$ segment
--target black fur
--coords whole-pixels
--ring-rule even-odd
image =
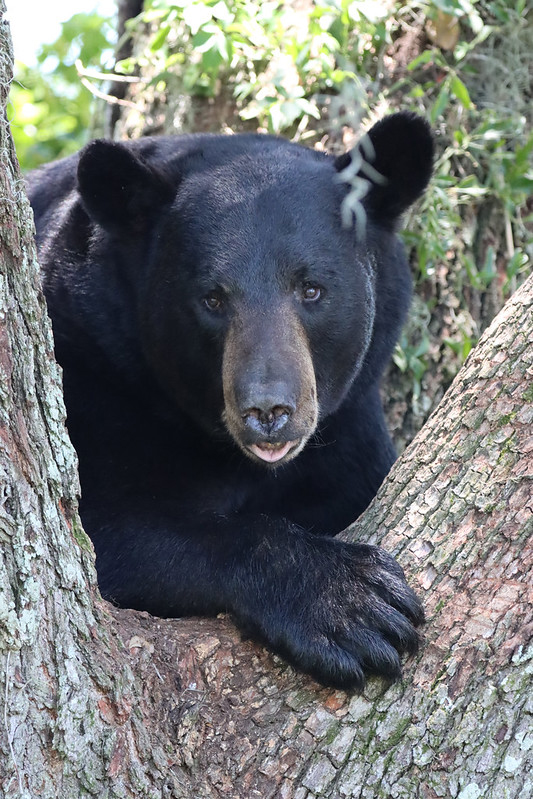
[[[344,544],[333,538],[367,507],[396,457],[384,421],[378,387],[409,307],[410,277],[403,250],[394,233],[399,214],[423,191],[431,172],[432,142],[426,124],[410,114],[388,117],[369,132],[376,153],[372,165],[386,180],[376,180],[365,200],[367,218],[365,240],[341,225],[340,206],[348,188],[337,175],[351,160],[333,158],[272,137],[255,135],[158,138],[125,143],[93,142],[81,154],[40,169],[29,178],[45,292],[54,327],[57,357],[63,368],[69,430],[80,459],[82,520],[95,545],[101,593],[113,602],[164,616],[230,611],[241,627],[326,684],[361,687],[364,672],[396,677],[400,671],[399,653],[415,649],[422,609],[394,560],[379,548]],[[292,452],[274,464],[262,460],[294,440]]]

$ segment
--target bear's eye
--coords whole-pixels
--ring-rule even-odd
[[[322,292],[321,287],[311,284],[305,284],[302,288],[302,299],[306,302],[315,302],[320,299]]]
[[[223,305],[223,301],[221,297],[215,292],[211,292],[203,298],[203,302],[206,308],[211,311],[217,311],[221,309]]]

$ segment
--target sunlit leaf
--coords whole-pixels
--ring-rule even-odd
[[[471,109],[472,104],[468,90],[466,86],[460,78],[455,74],[450,81],[450,89],[452,93],[459,101],[465,109]]]
[[[193,35],[197,33],[200,28],[212,19],[212,11],[210,7],[200,2],[193,2],[186,5],[183,10],[183,18],[185,22],[190,28]]]

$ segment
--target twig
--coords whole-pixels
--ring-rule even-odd
[[[102,99],[111,104],[119,105],[135,109],[135,110],[140,111],[141,109],[134,103],[105,93],[99,90],[91,84],[91,83],[87,78],[81,77],[81,82],[92,94],[100,99]]]
[[[127,76],[112,72],[108,73],[94,72],[86,69],[80,59],[78,59],[74,62],[79,76],[88,78],[92,80],[110,80],[113,82],[119,82],[136,83],[143,82],[141,78],[134,76]]]

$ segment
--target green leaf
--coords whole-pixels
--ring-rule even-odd
[[[429,350],[429,339],[426,337],[424,337],[414,351],[414,356],[418,358],[426,354]]]
[[[202,67],[206,73],[210,74],[211,80],[215,77],[224,59],[218,48],[212,48],[204,52],[202,59]]]
[[[516,167],[520,168],[527,167],[529,163],[530,157],[533,151],[533,134],[531,134],[525,144],[516,148],[515,155],[515,163]]]
[[[114,68],[116,72],[126,75],[130,75],[135,71],[136,63],[134,59],[130,57],[130,58],[123,59],[117,62]]]
[[[194,48],[197,53],[205,53],[208,51],[216,48],[216,34],[204,29],[196,34],[192,39],[192,41]]]
[[[448,82],[446,81],[441,88],[436,100],[431,109],[430,116],[431,123],[434,124],[439,117],[445,110],[448,104],[450,97],[448,86]]]
[[[452,93],[459,101],[464,108],[468,110],[473,105],[467,88],[460,78],[455,74],[450,81],[450,89]]]
[[[509,185],[513,190],[526,192],[533,193],[533,178],[526,175],[522,175],[512,179],[509,183]]]
[[[508,276],[514,276],[525,267],[529,264],[529,259],[528,255],[519,249],[517,249],[509,260],[507,265],[506,270]]]
[[[169,33],[170,33],[171,27],[168,25],[160,29],[156,35],[153,39],[150,44],[150,51],[153,52],[160,50],[166,41]]]
[[[421,65],[433,62],[435,54],[433,50],[426,50],[416,57],[407,65],[407,70],[412,71]]]

